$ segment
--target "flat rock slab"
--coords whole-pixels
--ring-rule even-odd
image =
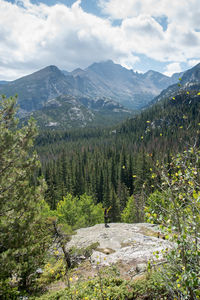
[[[167,241],[157,237],[159,231],[158,227],[152,224],[144,223],[133,224],[121,223],[110,223],[108,229],[102,224],[98,224],[92,227],[78,229],[77,234],[73,236],[71,241],[67,244],[67,248],[70,248],[74,246],[78,248],[85,248],[93,243],[98,242],[99,244],[98,248],[94,250],[91,259],[92,265],[109,265],[121,262],[123,264],[129,264],[135,267],[144,263],[145,263],[154,256],[153,252],[161,250],[170,247],[170,243]],[[161,255],[159,259],[163,259]]]

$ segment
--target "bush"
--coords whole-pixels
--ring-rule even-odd
[[[102,223],[104,219],[102,204],[98,204],[96,206],[93,201],[92,197],[88,196],[89,195],[84,194],[79,197],[75,197],[70,194],[67,194],[62,201],[59,202],[56,209],[55,214],[57,216],[59,224],[60,223],[66,223],[74,228],[77,228],[90,226],[94,225],[98,223]]]
[[[200,150],[193,147],[173,158],[169,168],[160,166],[161,172],[160,176],[161,180],[160,191],[155,193],[149,197],[146,209],[146,216],[149,221],[153,223],[159,221],[161,227],[166,233],[165,237],[172,241],[174,246],[172,250],[165,255],[168,263],[162,272],[163,279],[170,294],[176,298],[177,294],[180,299],[198,299],[200,292],[199,288],[200,284],[200,222],[200,175],[199,171],[200,161]]]

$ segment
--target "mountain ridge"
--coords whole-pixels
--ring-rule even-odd
[[[71,72],[66,71],[62,71],[53,65],[48,66],[40,70],[0,86],[0,93],[8,96],[12,96],[18,94],[19,100],[19,104],[22,110],[29,112],[42,108],[47,101],[61,95],[81,96],[85,96],[93,98],[97,97],[109,97],[125,106],[134,109],[140,109],[146,106],[154,97],[160,93],[163,88],[168,86],[168,84],[172,79],[158,72],[153,71],[147,79],[147,73],[142,75],[132,70],[127,69],[118,64],[113,63],[111,60],[106,62],[94,63],[83,70],[79,68]]]
[[[195,92],[196,90],[196,92],[200,91],[200,63],[190,69],[182,73],[182,76],[183,77],[179,76],[179,83],[177,84],[170,85],[169,87],[165,89],[156,97],[151,101],[150,105],[163,100],[166,98],[172,98],[178,94],[180,94],[187,90],[188,93],[192,91]],[[181,75],[181,74],[177,74],[175,75],[178,77],[177,75]]]

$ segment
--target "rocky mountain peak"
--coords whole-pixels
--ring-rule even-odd
[[[176,74],[171,77],[166,76],[156,71],[150,70],[144,74],[137,73],[113,62],[112,60],[95,63],[83,70],[78,68],[71,72],[62,71],[54,65],[48,66],[38,71],[11,82],[0,85],[0,93],[9,97],[18,93],[18,102],[22,109],[26,111],[33,111],[42,107],[48,100],[61,95],[67,95],[93,98],[91,99],[106,97],[118,102],[127,108],[136,109],[141,109],[148,105],[161,91],[172,85],[177,83],[180,74]],[[183,74],[182,81],[183,85],[188,82],[195,83],[200,81],[200,63]]]
[[[184,73],[182,77],[182,81],[184,85],[187,82],[200,82],[200,63],[198,64]]]
[[[80,68],[78,68],[74,70],[70,73],[70,75],[75,76],[79,76],[85,73],[85,71]]]
[[[54,65],[49,65],[51,66],[48,66],[32,74],[33,75],[37,75],[39,74],[41,76],[47,76],[53,74],[57,74],[55,75],[62,76],[63,78],[63,74],[62,72],[58,67]]]

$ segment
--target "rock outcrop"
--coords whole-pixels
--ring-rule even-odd
[[[145,271],[148,260],[154,258],[154,254],[157,250],[160,253],[162,249],[170,248],[170,243],[166,240],[162,238],[158,238],[158,234],[159,230],[158,227],[152,224],[142,223],[137,224],[115,223],[111,223],[107,229],[103,224],[98,224],[92,227],[78,229],[77,234],[72,237],[71,241],[67,244],[67,248],[70,248],[74,246],[78,248],[85,248],[93,243],[99,242],[99,246],[94,250],[90,259],[92,267],[94,268],[98,265],[103,266],[107,266],[115,264],[119,266],[124,274],[136,274]],[[164,259],[161,254],[159,256],[160,261]]]

